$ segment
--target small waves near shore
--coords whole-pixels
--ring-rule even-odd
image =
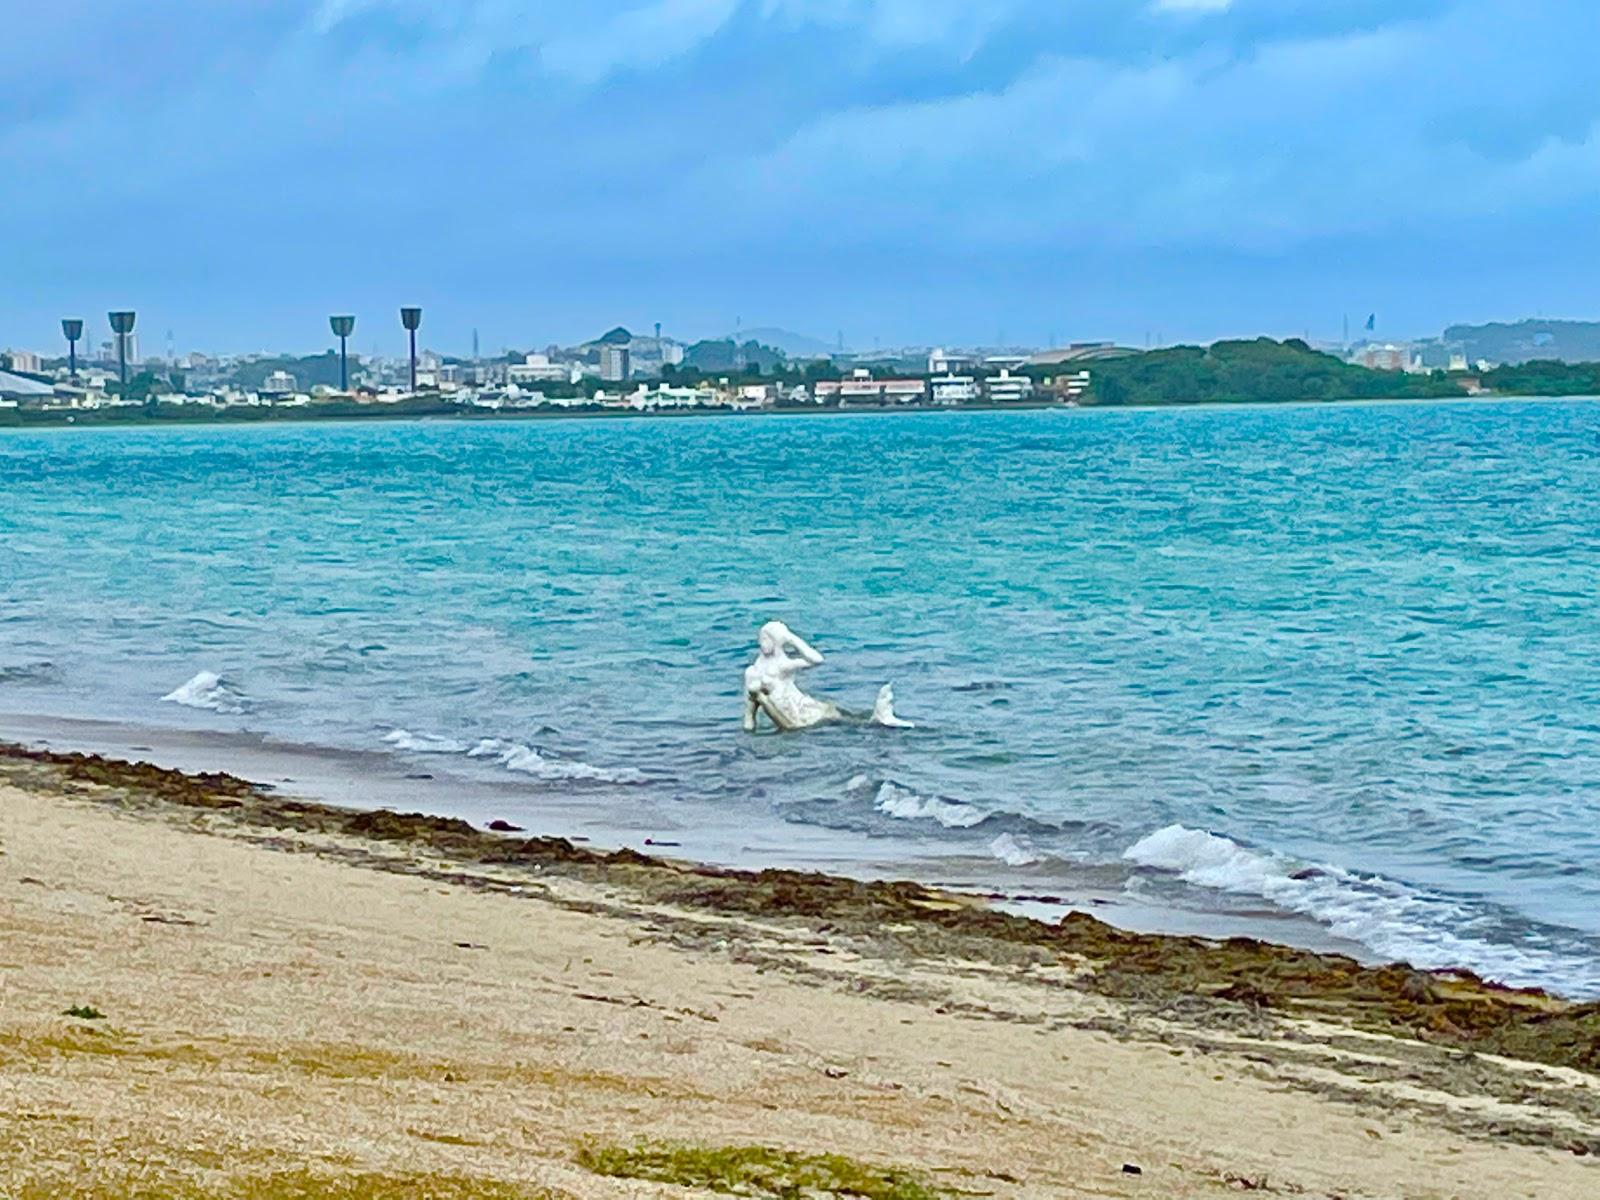
[[[1365,947],[1380,956],[1426,968],[1468,967],[1487,977],[1524,986],[1540,986],[1575,995],[1600,995],[1600,939],[1586,939],[1535,925],[1508,912],[1487,910],[1376,876],[1360,874],[1329,865],[1304,863],[1274,852],[1254,850],[1222,836],[1174,824],[1142,838],[1123,854],[1128,862],[1168,875],[1197,888],[1262,899],[1278,908],[1313,918],[1335,935]]]
[[[627,784],[631,785],[647,783],[646,774],[631,768],[611,768],[596,766],[580,760],[557,756],[546,750],[517,742],[488,738],[468,742],[426,734],[414,734],[405,730],[393,730],[384,739],[386,744],[406,753],[460,755],[470,759],[491,762],[507,770],[550,782]]]

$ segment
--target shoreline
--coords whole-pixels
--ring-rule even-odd
[[[1357,1026],[1446,1034],[1486,1053],[1511,1049],[1548,1065],[1600,1067],[1600,1001],[1570,1001],[1538,988],[1516,988],[1488,981],[1465,969],[1418,970],[1405,963],[1367,964],[1353,958],[1250,938],[1193,936],[1120,930],[1087,913],[1075,912],[1054,924],[990,908],[984,898],[906,879],[862,879],[803,869],[726,867],[624,849],[593,849],[564,836],[477,826],[462,818],[312,802],[224,772],[193,773],[93,754],[36,749],[0,741],[0,770],[10,777],[33,768],[74,783],[125,791],[134,811],[201,810],[238,829],[270,828],[311,835],[351,836],[377,844],[424,850],[456,866],[511,866],[603,879],[618,870],[627,883],[658,901],[744,915],[813,918],[878,927],[903,919],[932,927],[921,932],[1059,949],[1130,972],[1114,988],[1243,993],[1256,1008],[1287,1007],[1303,1001],[1341,1012]],[[1520,1024],[1527,1018],[1553,1031],[1568,1016],[1594,1024],[1595,1045],[1543,1045]]]
[[[1292,398],[1272,401],[1246,399],[1164,403],[1082,404],[1043,402],[821,406],[779,406],[756,410],[701,409],[640,411],[613,409],[464,410],[459,406],[444,406],[438,412],[347,412],[319,415],[297,410],[280,415],[270,408],[267,415],[228,415],[228,411],[191,415],[115,417],[78,421],[77,414],[99,410],[63,410],[12,423],[0,422],[0,432],[63,429],[138,429],[253,426],[268,427],[324,424],[423,423],[439,422],[463,424],[557,420],[624,420],[878,416],[893,415],[1028,412],[1143,412],[1275,409],[1287,407],[1320,408],[1354,406],[1481,404],[1486,403],[1592,401],[1600,398],[1590,394],[1556,395],[1488,392],[1435,397]]]
[[[1253,903],[1241,910],[1176,904],[1172,898],[1130,892],[1117,865],[1097,862],[1077,864],[1054,858],[1017,868],[993,856],[927,844],[927,835],[914,830],[895,840],[747,812],[734,816],[714,805],[686,810],[684,798],[644,807],[591,796],[562,794],[537,781],[457,773],[455,761],[382,749],[352,750],[281,742],[268,734],[170,728],[91,718],[0,713],[0,741],[142,761],[189,773],[221,773],[259,781],[341,809],[390,808],[466,820],[481,827],[499,818],[535,824],[581,845],[655,853],[666,851],[713,868],[757,870],[772,867],[850,877],[867,883],[898,877],[977,899],[1048,924],[1079,911],[1129,933],[1221,938],[1248,937],[1380,965],[1383,957],[1360,943],[1340,937],[1310,917]]]
[[[7,1004],[0,1014],[0,1075],[16,1099],[0,1117],[0,1192],[21,1197],[404,1195],[542,1200],[686,1195],[675,1184],[708,1187],[710,1162],[759,1161],[764,1169],[861,1173],[870,1198],[1208,1196],[1232,1190],[1320,1195],[1588,1196],[1600,1176],[1600,1009],[1486,985],[1466,975],[1379,968],[1256,942],[1125,934],[1084,915],[1050,927],[915,883],[868,882],[795,871],[734,871],[589,848],[532,833],[496,834],[456,820],[310,804],[226,775],[199,776],[103,758],[0,746],[0,888]]]

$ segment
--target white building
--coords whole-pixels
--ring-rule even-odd
[[[293,375],[283,370],[275,370],[265,378],[259,390],[262,397],[270,397],[275,399],[293,396],[297,390],[297,381]]]
[[[921,403],[926,397],[926,385],[920,379],[873,379],[869,370],[856,368],[848,379],[837,381],[820,381],[814,385],[813,394],[817,403],[856,404],[878,405]]]
[[[43,364],[40,355],[26,350],[10,350],[3,356],[9,360],[9,369],[14,372],[31,373],[36,374],[41,372]]]
[[[995,403],[1009,403],[1026,401],[1032,398],[1034,391],[1033,381],[1027,375],[1013,375],[1009,369],[1002,369],[1000,373],[989,378],[986,383],[988,398]]]
[[[970,375],[936,375],[928,382],[933,403],[949,405],[969,403],[979,398],[979,391],[976,379]]]
[[[520,385],[529,383],[550,382],[575,383],[582,377],[575,368],[567,364],[555,363],[545,354],[526,354],[522,364],[511,364],[506,371],[507,382]]]
[[[624,402],[627,407],[643,411],[650,410],[685,409],[716,407],[723,403],[717,391],[709,386],[687,387],[660,384],[653,388],[641,383],[636,391],[626,397]]]
[[[1053,382],[1054,391],[1070,404],[1075,404],[1088,390],[1091,379],[1091,373],[1087,368],[1056,377]]]
[[[781,389],[777,385],[757,384],[747,384],[739,387],[735,403],[739,408],[759,408],[770,407],[776,403]]]
[[[974,356],[945,351],[942,347],[929,353],[926,372],[930,375],[951,374],[959,371],[972,369],[978,365]]]

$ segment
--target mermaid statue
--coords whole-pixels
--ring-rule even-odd
[[[815,668],[824,662],[822,655],[780,621],[770,621],[758,631],[758,655],[744,673],[744,730],[754,732],[763,713],[779,731],[798,731],[845,718],[846,714],[835,704],[806,694],[795,681],[800,672]],[[894,728],[912,728],[911,724],[894,715],[892,685],[885,685],[880,691],[872,716],[873,723]]]

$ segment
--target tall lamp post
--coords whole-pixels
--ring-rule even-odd
[[[69,343],[69,377],[75,380],[77,376],[76,359],[76,344],[82,338],[84,322],[80,319],[62,319],[62,331]]]
[[[118,311],[107,314],[116,339],[119,359],[119,374],[122,391],[126,392],[127,380],[127,355],[128,339],[134,330],[136,315],[133,311]]]
[[[348,392],[347,339],[353,332],[355,321],[354,316],[334,316],[329,319],[332,331],[340,340],[341,392]]]
[[[420,325],[422,310],[418,307],[403,307],[400,311],[402,325],[408,331],[409,337],[410,365],[410,391],[414,394],[417,389],[417,363],[416,332]]]

